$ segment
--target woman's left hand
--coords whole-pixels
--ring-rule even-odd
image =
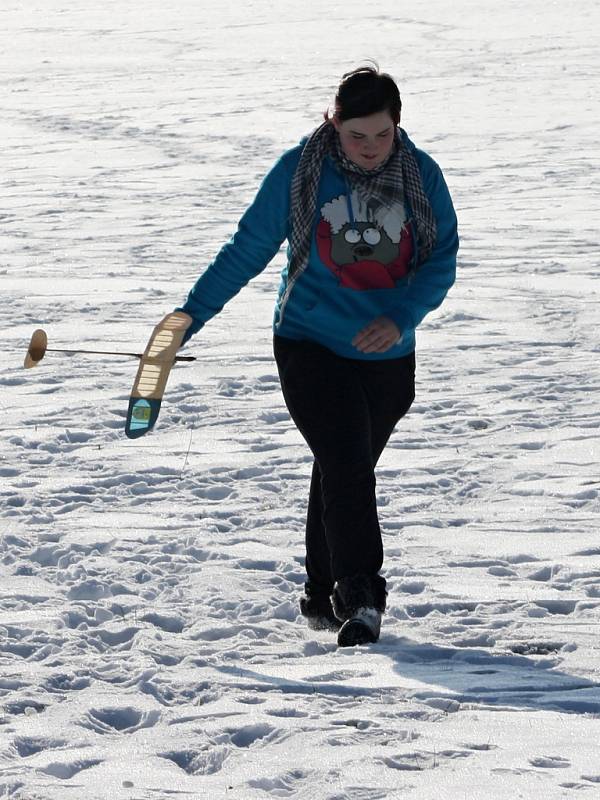
[[[388,317],[382,316],[374,320],[357,334],[352,341],[352,344],[360,351],[364,353],[382,353],[388,350],[402,338],[402,333],[394,321]]]

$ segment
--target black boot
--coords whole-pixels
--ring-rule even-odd
[[[371,576],[359,575],[341,579],[336,582],[331,597],[332,606],[336,617],[343,622],[338,634],[338,645],[344,647],[376,642],[379,637],[381,622],[381,615],[385,609],[387,593],[385,587],[385,579],[378,575]]]
[[[314,630],[328,630],[337,631],[340,627],[342,623],[335,615],[332,606],[331,600],[327,592],[313,588],[308,581],[305,585],[305,596],[300,599],[300,607],[301,613],[307,620],[308,627]]]

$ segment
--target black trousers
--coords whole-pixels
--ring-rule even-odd
[[[383,566],[383,550],[375,494],[375,466],[397,422],[406,414],[414,399],[415,353],[400,358],[372,361],[340,357],[319,344],[274,336],[274,351],[285,401],[292,418],[314,455],[306,528],[306,570],[311,591],[330,595],[335,580],[360,574],[376,575]]]

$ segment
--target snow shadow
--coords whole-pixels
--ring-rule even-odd
[[[411,697],[450,713],[468,705],[496,708],[503,707],[558,711],[581,714],[600,714],[600,684],[557,669],[559,659],[550,642],[543,647],[530,645],[530,653],[544,649],[544,654],[527,656],[516,653],[495,653],[480,649],[416,643],[406,638],[388,635],[375,649],[392,660],[394,673],[403,678],[424,684],[423,688],[411,691]]]
[[[216,670],[229,677],[228,685],[258,693],[276,690],[284,694],[316,694],[327,696],[375,698],[384,695],[415,701],[439,712],[453,713],[466,708],[549,710],[583,715],[600,713],[600,684],[556,669],[558,659],[546,656],[530,657],[514,654],[491,653],[481,649],[461,648],[416,643],[405,638],[388,636],[368,649],[377,658],[372,664],[372,676],[380,678],[375,686],[369,679],[368,660],[361,660],[360,670],[355,674],[350,663],[336,673],[330,669],[321,676],[315,674],[314,665],[309,679],[290,679],[238,666],[219,665]],[[381,655],[391,661],[392,673],[381,670]],[[349,648],[342,651],[350,656],[356,655],[358,648]],[[352,680],[357,677],[363,685]]]

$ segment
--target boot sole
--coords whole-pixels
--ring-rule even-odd
[[[355,646],[359,645],[377,643],[379,636],[370,627],[360,620],[356,619],[349,619],[341,627],[338,634],[338,645],[341,647]]]

